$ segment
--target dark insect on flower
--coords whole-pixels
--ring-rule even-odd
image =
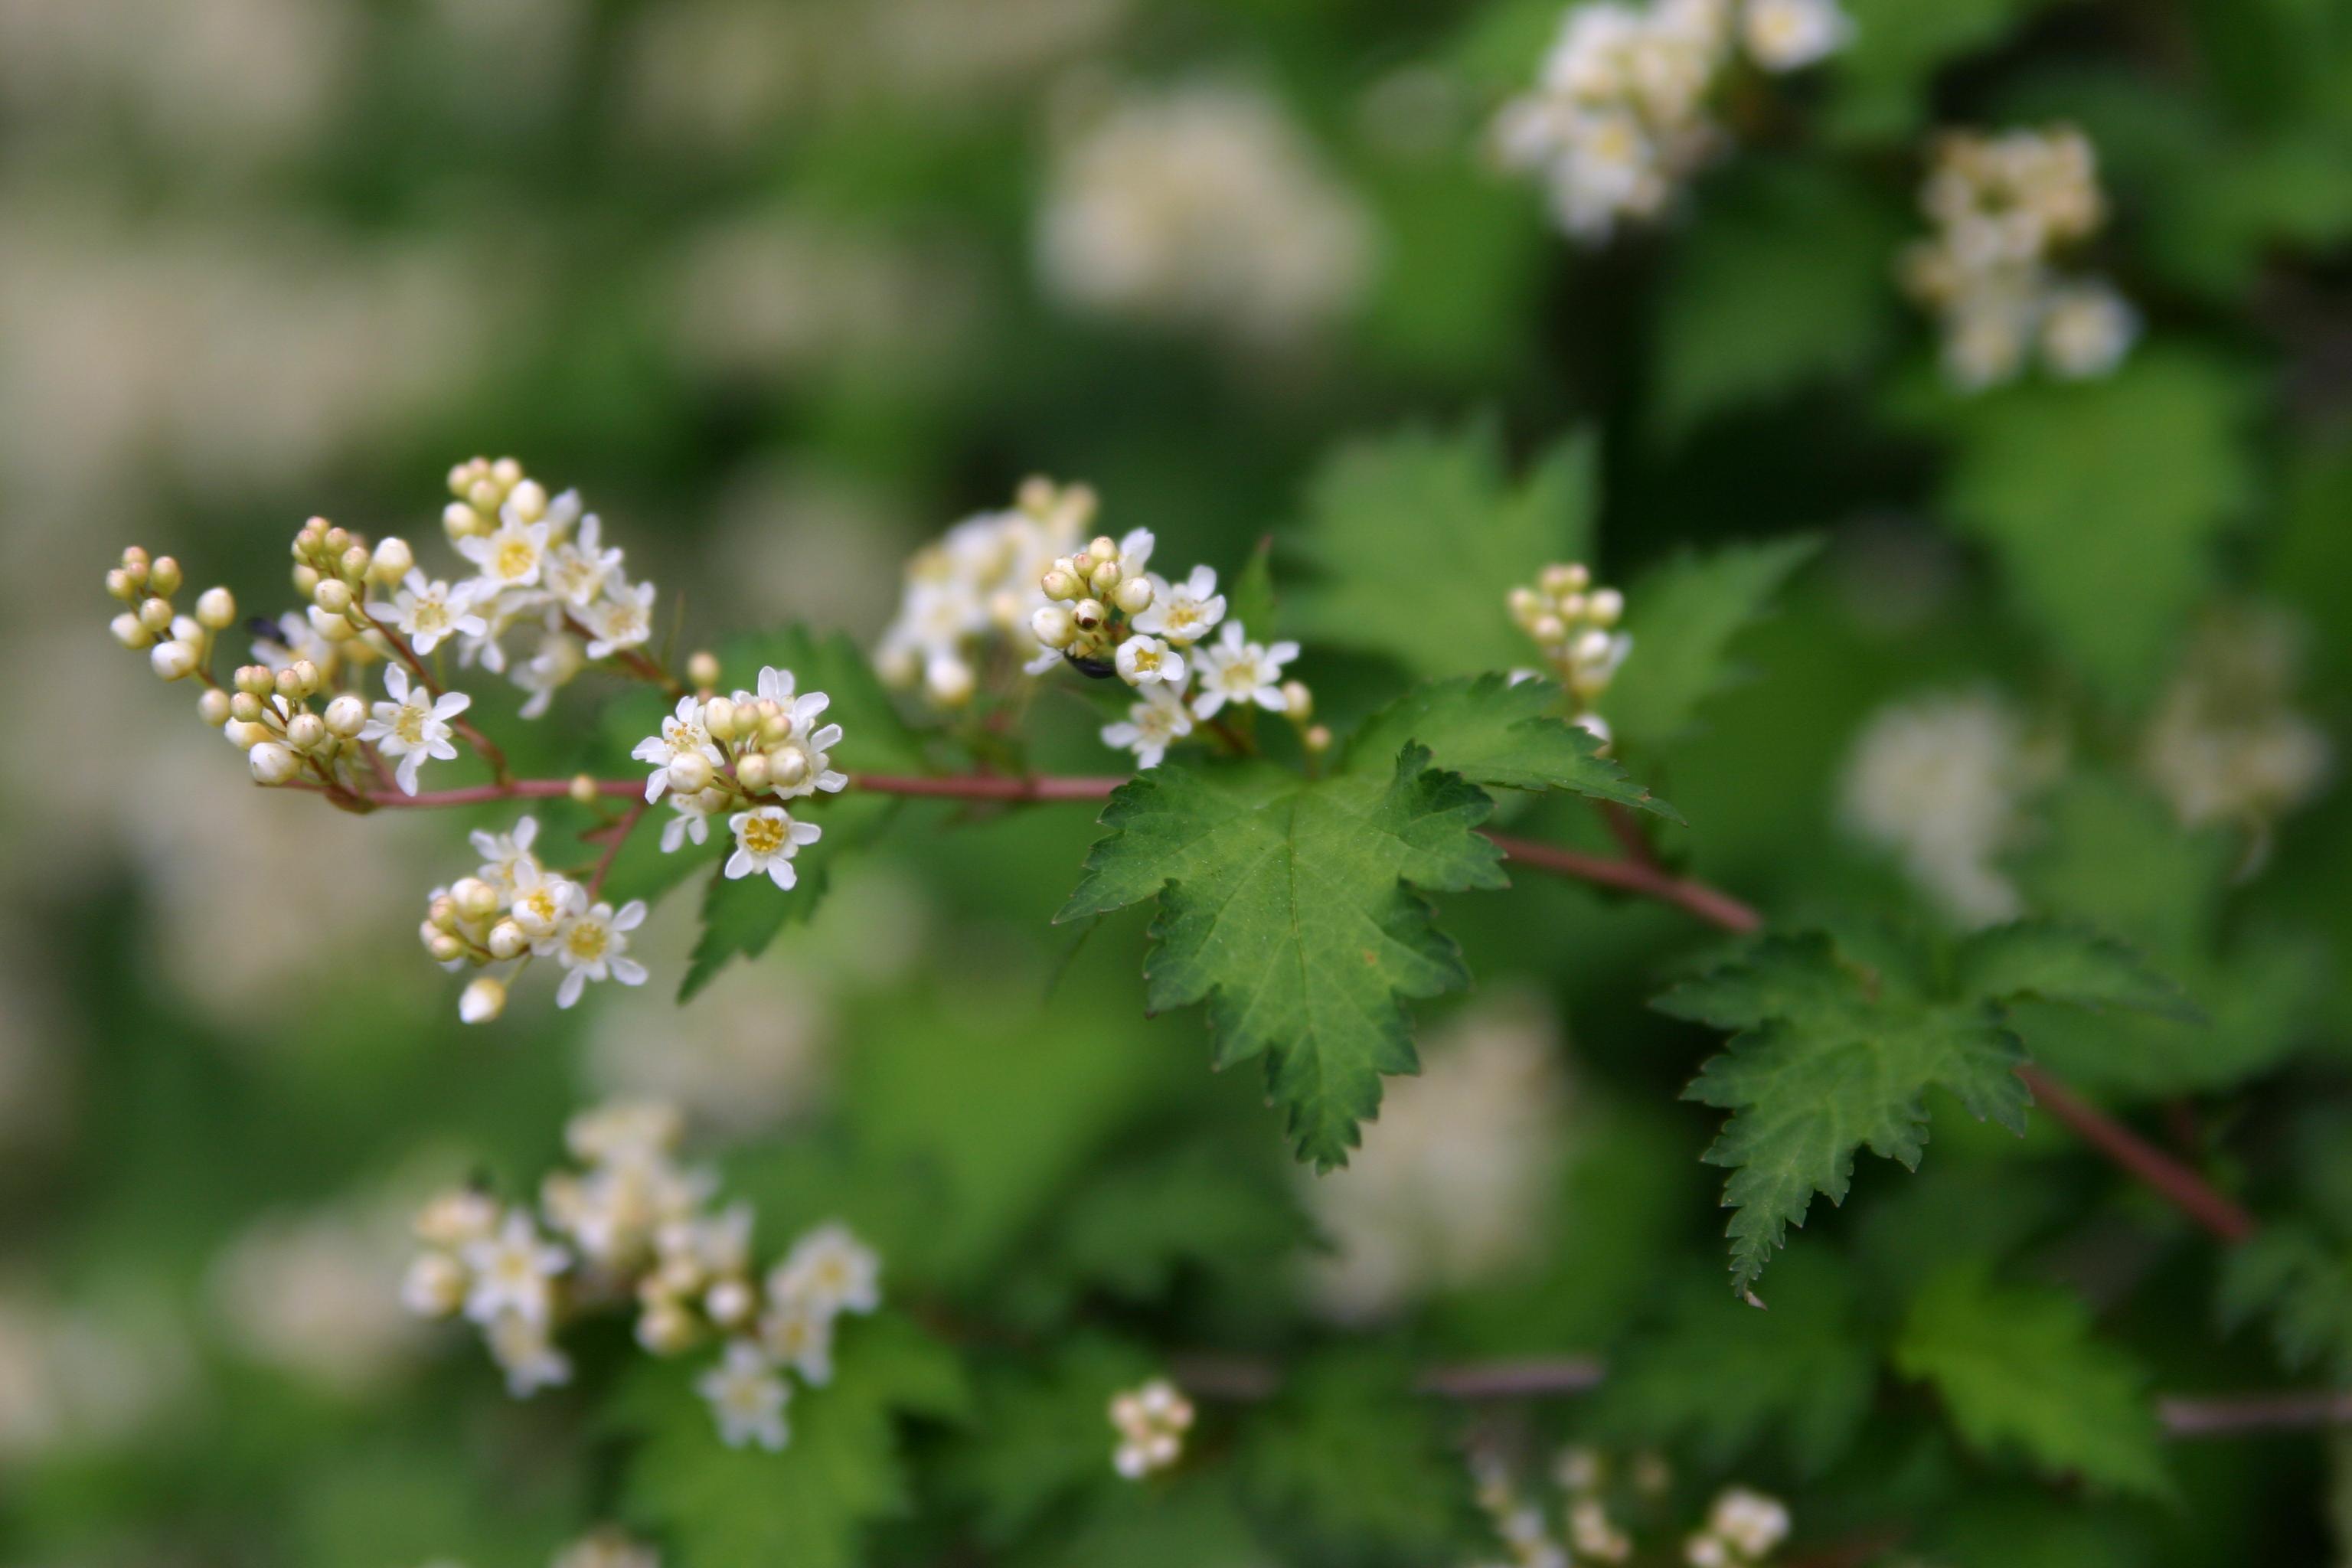
[[[1109,679],[1117,673],[1115,664],[1109,661],[1084,657],[1066,652],[1064,657],[1066,663],[1090,679]]]

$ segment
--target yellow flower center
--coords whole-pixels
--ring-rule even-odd
[[[518,538],[509,541],[501,546],[496,557],[496,565],[499,575],[509,579],[517,579],[530,573],[537,560],[536,551],[529,541]]]
[[[610,934],[599,921],[583,920],[574,923],[565,938],[565,945],[573,957],[583,962],[593,962],[604,956],[609,945]]]
[[[743,847],[756,857],[772,857],[782,849],[787,840],[787,822],[782,817],[754,816],[744,824]]]

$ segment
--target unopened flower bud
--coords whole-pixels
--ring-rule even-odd
[[[296,592],[307,598],[312,595],[320,580],[320,574],[315,567],[305,563],[296,565],[291,571],[291,580]]]
[[[512,487],[505,503],[513,509],[517,517],[526,524],[540,521],[546,513],[549,499],[544,488],[535,480],[522,479]]]
[[[464,921],[478,923],[496,913],[499,906],[499,896],[497,889],[482,879],[471,876],[461,878],[452,884],[447,896],[458,919]]]
[[[274,682],[276,694],[289,701],[299,700],[305,695],[301,679],[295,668],[290,667],[277,673]]]
[[[226,587],[215,586],[206,590],[198,597],[195,607],[195,617],[201,626],[209,630],[217,631],[226,629],[234,625],[236,618],[236,606],[234,597]]]
[[[1100,628],[1106,618],[1107,613],[1102,604],[1091,597],[1080,601],[1074,609],[1073,617],[1077,629],[1082,632],[1092,632]]]
[[[357,635],[358,629],[349,619],[339,614],[331,614],[315,604],[306,607],[306,617],[313,629],[322,640],[331,643],[344,642]]]
[[[1622,592],[1613,588],[1601,588],[1593,591],[1587,598],[1586,615],[1599,626],[1613,626],[1622,616],[1624,603]]]
[[[1554,647],[1565,641],[1569,631],[1565,624],[1558,616],[1546,615],[1538,616],[1528,629],[1530,635],[1538,643],[1546,647]]]
[[[568,795],[574,803],[583,805],[593,805],[599,797],[598,782],[590,774],[584,772],[572,776],[568,788]]]
[[[804,781],[808,773],[808,762],[804,753],[797,747],[767,752],[771,775],[776,787],[790,789]]]
[[[739,710],[730,698],[713,697],[705,703],[703,712],[704,728],[715,742],[730,742],[736,737]]]
[[[932,700],[943,707],[959,707],[971,700],[975,688],[975,677],[971,666],[959,658],[941,657],[930,660],[925,670],[926,690]]]
[[[442,517],[446,535],[453,542],[488,531],[487,521],[467,500],[453,500],[445,507]]]
[[[530,946],[530,938],[513,920],[501,920],[490,929],[486,944],[493,958],[503,961],[520,956]]]
[[[689,682],[698,689],[707,689],[716,686],[722,673],[720,663],[716,655],[707,650],[698,650],[690,655],[687,662],[687,672]]]
[[[1116,559],[1102,562],[1094,568],[1088,578],[1090,587],[1096,597],[1111,598],[1121,581],[1122,572]]]
[[[239,667],[233,677],[233,684],[238,692],[258,697],[268,696],[274,689],[275,675],[266,665],[249,664]]]
[[[772,746],[791,738],[795,723],[792,711],[774,700],[762,699],[758,705],[759,716],[758,732],[761,741]]]
[[[110,623],[110,629],[116,639],[127,647],[135,650],[143,649],[153,642],[153,635],[135,613],[126,611],[116,616]]]
[[[197,651],[184,641],[173,640],[157,644],[151,651],[151,664],[156,675],[166,681],[178,680],[191,675],[197,667]]]
[[[1576,640],[1570,656],[1577,663],[1596,666],[1606,662],[1612,651],[1612,639],[1609,634],[1597,628],[1585,630]]]
[[[368,714],[368,703],[357,694],[346,692],[334,697],[327,705],[323,718],[323,724],[327,731],[343,740],[356,737],[364,726]]]
[[[1304,732],[1302,740],[1308,752],[1318,754],[1328,751],[1332,743],[1333,735],[1329,726],[1318,723],[1310,726]]]
[[[1088,544],[1088,552],[1097,563],[1115,562],[1120,553],[1117,542],[1106,535],[1095,537]]]
[[[342,577],[349,583],[363,583],[367,578],[372,562],[371,552],[363,543],[353,543],[341,552],[338,563]]]
[[[401,1300],[410,1312],[425,1317],[445,1317],[454,1314],[463,1305],[470,1281],[464,1265],[446,1252],[436,1250],[421,1253],[411,1262],[401,1286]]]
[[[490,474],[502,489],[510,489],[523,479],[524,470],[519,459],[508,455],[495,460],[490,466]]]
[[[379,583],[388,585],[401,582],[415,564],[413,551],[404,541],[396,537],[389,537],[378,542],[368,567],[369,575]]]
[[[1544,592],[1556,596],[1570,593],[1580,592],[1590,584],[1591,574],[1586,567],[1579,563],[1557,563],[1544,567],[1538,579]]]
[[[199,695],[198,710],[200,719],[210,727],[220,728],[230,719],[230,695],[215,688],[208,688]]]
[[[229,710],[232,720],[243,723],[259,723],[265,710],[261,700],[249,691],[240,690],[230,698]]]
[[[751,752],[741,756],[736,761],[735,769],[738,781],[744,789],[755,795],[764,792],[773,782],[768,756],[764,752]]]
[[[254,746],[273,738],[267,727],[259,723],[240,719],[232,715],[224,727],[224,733],[230,742],[241,750],[249,752]]]
[[[1050,601],[1070,601],[1079,596],[1082,585],[1074,573],[1058,566],[1044,574],[1040,582],[1040,589]]]
[[[1283,712],[1295,722],[1303,723],[1311,716],[1313,710],[1313,699],[1309,688],[1302,681],[1292,679],[1281,683],[1280,691],[1285,703]]]
[[[138,619],[152,632],[160,635],[168,631],[174,616],[170,603],[160,597],[149,597],[141,604],[138,610]]]
[[[698,1337],[696,1322],[691,1313],[674,1301],[662,1300],[646,1306],[638,1319],[635,1330],[635,1339],[649,1353],[665,1356],[676,1354],[690,1347]]]
[[[313,590],[312,598],[317,607],[331,615],[341,616],[350,609],[353,601],[353,595],[348,584],[339,578],[323,578]]]
[[[1049,605],[1038,608],[1031,616],[1031,628],[1039,642],[1047,647],[1063,648],[1067,647],[1076,635],[1076,627],[1070,612],[1057,605]]]
[[[466,498],[478,513],[487,514],[494,511],[502,502],[502,488],[490,478],[483,478],[477,480],[470,488]]]
[[[1150,608],[1155,597],[1155,591],[1149,577],[1139,575],[1126,578],[1118,584],[1113,597],[1118,607],[1129,616],[1138,615]]]
[[[181,568],[175,558],[167,555],[155,558],[150,569],[149,586],[154,594],[167,597],[175,593],[182,584],[183,579]]]
[[[466,946],[461,939],[450,932],[435,931],[425,943],[429,953],[436,962],[447,963],[466,957]]]
[[[674,757],[668,766],[667,774],[670,787],[680,794],[692,795],[709,786],[714,774],[713,766],[707,756],[698,751],[685,751]]]
[[[120,567],[109,569],[105,575],[105,587],[110,595],[127,603],[136,598],[139,592],[138,585],[131,581],[130,574]]]
[[[756,1298],[747,1281],[730,1279],[719,1280],[709,1289],[704,1299],[704,1309],[712,1322],[722,1328],[730,1328],[740,1325],[751,1317],[756,1306]]]
[[[288,743],[299,751],[309,752],[326,742],[329,733],[322,720],[316,714],[306,710],[296,713],[287,723],[286,735]]]
[[[1522,626],[1528,625],[1541,612],[1543,600],[1534,588],[1522,585],[1511,589],[1506,601],[1513,618]]]
[[[253,777],[260,784],[272,786],[283,784],[293,779],[301,770],[300,760],[291,748],[277,741],[264,741],[252,746],[247,753],[249,767]]]

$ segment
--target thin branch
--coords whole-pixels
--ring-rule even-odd
[[[1535,869],[1631,893],[1674,906],[1717,928],[1737,934],[1751,933],[1762,928],[1762,916],[1751,907],[1704,883],[1676,876],[1660,867],[1629,858],[1601,856],[1490,832],[1487,836],[1511,859]]]
[[[618,820],[600,831],[607,839],[606,846],[587,884],[587,896],[593,900],[600,891],[624,845],[652,803],[641,798],[636,800]]]
[[[1124,776],[889,775],[863,773],[851,775],[851,787],[884,795],[981,801],[1016,802],[1064,802],[1100,800],[1131,780]]]
[[[2203,1398],[2161,1397],[2157,1401],[2159,1423],[2168,1437],[2189,1440],[2352,1425],[2352,1391],[2314,1391]]]
[[[2252,1214],[2209,1184],[2200,1173],[2082,1100],[2044,1068],[2029,1065],[2016,1069],[2042,1109],[2117,1165],[2153,1190],[2222,1242],[2234,1245],[2249,1239],[2260,1226]]]

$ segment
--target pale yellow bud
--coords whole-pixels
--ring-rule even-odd
[[[1530,623],[1541,613],[1543,601],[1535,589],[1523,585],[1511,589],[1507,601],[1512,617],[1523,626]]]
[[[195,607],[195,617],[201,626],[212,631],[224,630],[234,625],[236,618],[236,606],[234,597],[226,587],[215,586],[206,590],[198,597]]]
[[[465,921],[478,922],[487,920],[496,913],[499,906],[499,896],[497,889],[482,879],[469,876],[457,879],[450,888],[448,897],[458,918]]]
[[[200,694],[198,700],[198,711],[200,719],[210,727],[219,728],[225,725],[230,718],[230,696],[218,689],[208,689]]]
[[[224,733],[232,743],[241,750],[249,752],[255,746],[272,739],[271,733],[265,725],[232,716],[224,727]]]
[[[1155,590],[1148,577],[1139,575],[1127,578],[1119,583],[1113,600],[1120,610],[1130,616],[1138,615],[1150,608],[1155,597]]]
[[[114,616],[110,623],[110,630],[116,639],[126,647],[134,650],[145,649],[152,643],[154,635],[134,613],[127,611]]]
[[[1311,715],[1313,710],[1313,699],[1309,688],[1302,681],[1292,679],[1282,683],[1280,689],[1285,703],[1284,713],[1295,722],[1304,723]]]
[[[1107,613],[1103,605],[1092,597],[1079,602],[1073,612],[1074,622],[1080,632],[1092,632],[1100,628],[1106,620]]]
[[[698,1337],[698,1328],[693,1315],[675,1301],[662,1300],[646,1306],[638,1320],[635,1331],[637,1341],[649,1353],[659,1356],[673,1355],[691,1347]]]
[[[536,522],[545,516],[549,499],[544,488],[535,480],[522,479],[514,484],[508,495],[506,504],[513,509],[520,520],[526,523]]]
[[[1593,591],[1587,599],[1587,616],[1598,626],[1605,627],[1616,625],[1622,616],[1625,603],[1622,592],[1613,588],[1601,588]]]
[[[488,531],[486,519],[471,505],[462,500],[450,502],[443,510],[442,519],[445,533],[452,542]]]
[[[244,723],[258,723],[265,710],[261,699],[248,690],[240,689],[230,699],[230,714],[235,721]]]
[[[344,550],[340,556],[339,568],[345,580],[352,583],[364,582],[367,577],[372,563],[372,553],[363,543],[354,543]]]
[[[1328,725],[1316,724],[1309,727],[1303,734],[1303,742],[1309,752],[1318,754],[1328,751],[1332,744],[1333,735]]]
[[[330,615],[341,616],[351,608],[353,599],[352,589],[344,581],[335,578],[327,578],[320,581],[313,591],[312,597],[317,607]]]
[[[427,951],[436,962],[448,963],[464,957],[467,953],[464,942],[456,935],[444,931],[436,931],[427,943]]]
[[[270,786],[280,785],[291,781],[301,770],[301,762],[291,748],[277,741],[263,741],[251,747],[247,753],[249,768],[254,778],[258,784]]]
[[[167,597],[175,593],[182,584],[183,579],[182,571],[174,557],[167,556],[156,557],[150,569],[149,586],[154,594]]]
[[[1057,605],[1038,607],[1031,618],[1031,628],[1039,642],[1048,647],[1066,648],[1076,634],[1071,613]]]
[[[327,741],[329,733],[323,721],[319,715],[306,710],[295,714],[287,723],[286,735],[288,743],[299,751],[307,752],[314,750]]]
[[[151,651],[151,664],[156,675],[166,681],[179,680],[194,673],[198,662],[196,650],[184,642],[173,640],[157,644]]]
[[[320,552],[330,557],[341,557],[354,542],[353,536],[346,530],[339,526],[331,526],[326,531],[320,542]]]
[[[364,726],[368,714],[368,703],[357,694],[346,692],[334,697],[326,707],[323,721],[328,731],[340,738],[348,740],[356,737]]]
[[[1117,542],[1105,535],[1097,537],[1088,543],[1088,552],[1097,563],[1114,562],[1118,559],[1119,552]]]
[[[772,779],[777,787],[788,789],[797,786],[808,776],[808,763],[805,755],[799,748],[791,748],[767,753]]]
[[[742,1279],[723,1279],[711,1286],[704,1299],[705,1311],[713,1323],[722,1328],[734,1328],[749,1320],[757,1307],[756,1297],[749,1284]]]
[[[503,961],[520,956],[530,945],[530,938],[516,922],[510,920],[502,920],[493,926],[488,936],[486,944],[493,958]]]
[[[1110,598],[1121,581],[1121,571],[1116,560],[1108,560],[1097,564],[1089,575],[1089,584],[1096,597]]]
[[[703,714],[705,729],[715,742],[730,742],[736,737],[739,710],[730,698],[714,697],[706,701]]]
[[[596,780],[590,774],[583,772],[573,776],[568,787],[568,795],[574,803],[583,805],[592,805],[599,799],[599,791]]]
[[[329,613],[315,604],[305,607],[306,617],[312,628],[325,642],[337,643],[347,641],[357,635],[358,628],[343,616]]]
[[[956,658],[934,658],[925,668],[926,693],[940,706],[951,708],[960,707],[971,700],[975,690],[976,678],[970,665]]]
[[[751,752],[737,759],[735,769],[738,781],[744,789],[754,795],[766,791],[773,782],[768,757],[764,752]]]
[[[414,567],[415,562],[412,549],[403,539],[389,537],[379,542],[373,552],[368,573],[378,583],[389,585],[400,583]]]
[[[139,605],[138,616],[140,622],[152,632],[160,635],[169,630],[173,617],[173,612],[168,601],[160,597],[149,597]]]
[[[758,705],[759,719],[758,732],[761,741],[772,746],[790,738],[793,731],[793,719],[791,710],[772,700],[761,699]]]
[[[1565,641],[1568,635],[1567,625],[1558,616],[1548,615],[1538,617],[1528,629],[1530,634],[1538,643],[1548,647],[1554,647]]]
[[[706,755],[697,751],[687,751],[677,755],[668,765],[667,773],[670,787],[680,794],[692,795],[709,786],[714,774],[713,766]]]
[[[297,593],[307,598],[313,594],[321,578],[316,568],[306,563],[295,565],[290,574],[292,584]]]
[[[509,456],[500,458],[490,465],[490,475],[503,489],[510,489],[523,480],[524,469],[519,459]]]
[[[1040,584],[1041,590],[1051,601],[1069,601],[1079,596],[1081,590],[1079,580],[1074,573],[1058,566],[1044,574]]]
[[[131,576],[137,585],[144,586],[150,569],[150,556],[143,548],[133,545],[125,548],[120,561],[121,568]]]
[[[239,667],[235,675],[233,683],[238,691],[258,697],[267,697],[274,689],[275,675],[266,665],[249,664]]]
[[[699,689],[708,689],[716,686],[720,679],[722,671],[720,663],[716,655],[707,650],[698,650],[690,655],[687,662],[687,672],[689,682]]]

